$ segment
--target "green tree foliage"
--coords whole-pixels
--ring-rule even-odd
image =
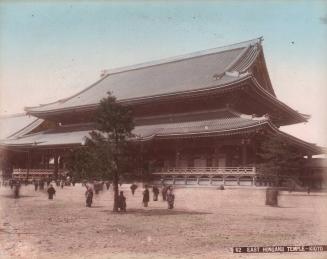
[[[115,97],[109,94],[107,98],[102,99],[98,108],[95,119],[96,125],[96,130],[89,133],[91,137],[86,139],[85,146],[77,149],[73,153],[70,160],[69,167],[76,177],[90,179],[106,179],[111,178],[113,182],[114,196],[114,205],[113,210],[118,212],[117,199],[119,190],[118,187],[119,178],[127,171],[131,164],[130,160],[132,156],[133,149],[129,140],[133,137],[132,132],[134,125],[132,113],[129,107],[124,106],[117,102]]]
[[[262,172],[271,175],[280,176],[288,174],[297,174],[303,165],[304,161],[304,156],[300,151],[298,147],[287,142],[279,136],[275,135],[276,136],[268,136],[264,138],[257,153],[259,160],[259,164]]]

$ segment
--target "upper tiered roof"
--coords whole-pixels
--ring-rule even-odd
[[[285,117],[283,125],[307,121],[306,117],[291,108],[277,99],[271,85],[265,64],[261,43],[262,38],[251,40],[218,48],[201,51],[189,54],[142,64],[109,70],[105,76],[93,84],[82,91],[70,97],[51,103],[34,107],[25,107],[27,113],[43,118],[73,111],[92,110],[99,104],[100,100],[106,97],[109,91],[116,96],[119,102],[130,104],[149,102],[166,99],[179,98],[188,95],[210,94],[213,90],[217,93],[239,86],[246,81],[258,92],[279,111],[278,114],[284,114]],[[262,67],[261,73],[266,80],[262,83],[256,79],[251,69],[259,60]]]

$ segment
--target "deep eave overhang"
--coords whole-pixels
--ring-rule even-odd
[[[159,133],[144,137],[135,136],[131,141],[136,142],[147,142],[155,140],[180,139],[200,138],[211,137],[218,137],[241,136],[258,133],[260,130],[264,130],[269,133],[273,135],[277,135],[283,138],[287,142],[298,147],[304,151],[304,153],[312,155],[326,154],[326,149],[311,143],[304,141],[286,133],[281,131],[268,119],[261,120],[256,124],[247,126],[215,131],[208,131],[204,130],[200,132],[177,133],[161,134]],[[47,145],[39,145],[35,141],[30,143],[18,144],[0,144],[0,149],[15,150],[42,149],[64,149],[71,148],[84,145],[81,142],[77,143],[66,143]]]
[[[182,99],[210,95],[214,94],[217,95],[222,94],[236,90],[242,88],[246,86],[250,86],[259,96],[280,109],[289,116],[293,121],[290,123],[286,123],[282,125],[287,125],[297,123],[307,122],[309,117],[294,110],[282,102],[277,99],[277,98],[262,87],[252,74],[249,74],[236,78],[233,82],[221,85],[218,85],[206,88],[186,91],[170,93],[166,94],[148,96],[136,98],[117,100],[124,105],[134,105],[147,104],[155,102],[159,102],[170,101],[178,99]],[[45,111],[29,112],[27,108],[27,113],[41,118],[47,118],[64,114],[77,112],[94,111],[98,106],[98,104],[93,104],[91,105],[77,106],[61,109]]]

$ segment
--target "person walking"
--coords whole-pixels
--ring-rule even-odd
[[[52,184],[49,184],[49,186],[47,190],[48,195],[48,199],[52,200],[54,195],[55,195],[56,191]]]
[[[174,204],[175,196],[173,192],[173,190],[171,186],[169,186],[167,193],[166,200],[167,198],[168,208],[168,209],[172,209],[174,208]]]
[[[163,201],[166,201],[167,190],[168,190],[167,186],[163,185],[162,191],[162,195]]]
[[[108,181],[105,182],[105,184],[108,191],[110,187],[110,182]]]
[[[36,192],[38,189],[39,184],[38,180],[34,180],[34,186]]]
[[[86,207],[91,207],[93,200],[93,188],[91,186],[87,185],[86,186],[87,189],[85,193],[86,201]]]
[[[21,185],[19,181],[17,180],[14,185],[14,198],[17,198],[15,199],[19,198],[19,193]]]
[[[130,187],[133,197],[134,195],[135,191],[138,187],[134,182]]]
[[[143,192],[143,203],[144,207],[148,207],[148,203],[150,198],[149,193],[148,187],[149,186],[145,185],[145,190]]]
[[[156,201],[158,200],[159,190],[157,186],[153,186],[152,190],[153,192],[153,200]]]
[[[61,180],[60,183],[61,189],[65,188],[64,187],[64,180]]]
[[[126,212],[126,198],[123,193],[123,191],[120,191],[120,193],[118,197],[118,208],[121,212],[122,211]]]

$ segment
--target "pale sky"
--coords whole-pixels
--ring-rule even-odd
[[[20,2],[0,1],[0,114],[8,114],[22,112],[24,107],[47,103],[66,97],[81,90],[97,80],[101,70],[124,66],[221,46],[264,36],[263,48],[272,83],[278,98],[294,109],[312,116],[311,122],[282,128],[286,132],[307,141],[327,146],[327,115],[325,102],[327,95],[327,1],[309,1],[182,1],[178,2],[160,1],[135,1],[131,2],[107,1],[72,2],[50,1],[43,3],[39,1]]]

